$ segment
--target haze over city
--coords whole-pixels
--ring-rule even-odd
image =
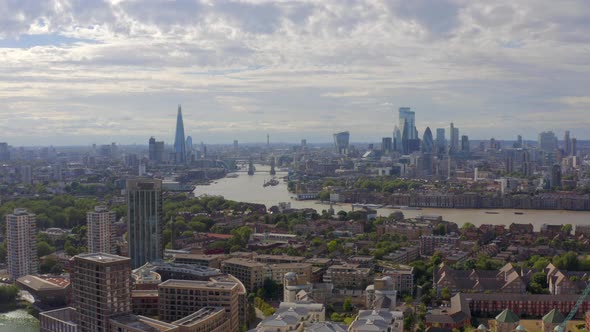
[[[554,130],[560,137],[566,128],[580,139],[588,139],[589,76],[588,47],[590,5],[585,1],[493,1],[313,1],[291,2],[248,1],[176,1],[156,2],[126,1],[20,1],[0,3],[3,14],[0,18],[0,127],[3,139],[14,145],[66,145],[116,142],[120,144],[145,143],[151,134],[171,142],[177,104],[183,105],[187,135],[208,143],[263,142],[268,131],[275,142],[295,142],[305,137],[311,142],[330,142],[332,132],[350,130],[352,141],[377,141],[393,132],[399,107],[407,106],[416,112],[416,123],[420,133],[427,127],[447,127],[451,120],[473,139],[513,139],[519,134],[534,141],[539,131]]]

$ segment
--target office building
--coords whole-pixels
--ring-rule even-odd
[[[6,216],[7,265],[8,273],[11,280],[15,280],[23,276],[37,273],[38,269],[38,259],[36,237],[36,216],[30,213],[25,209],[16,208],[13,213]]]
[[[73,269],[71,278],[73,302],[78,314],[78,332],[111,332],[109,319],[132,313],[131,298],[131,267],[129,258],[105,253],[89,253],[75,256],[73,260]]]
[[[446,152],[446,148],[447,142],[446,144],[445,129],[443,128],[437,128],[436,131],[436,150],[439,155],[443,154]]]
[[[539,149],[546,152],[554,152],[558,147],[557,137],[555,135],[552,131],[546,131],[548,132],[543,132],[539,134],[538,141]]]
[[[572,156],[577,156],[577,140],[576,138],[572,138],[572,145],[571,143],[572,148],[571,152]]]
[[[460,147],[459,146],[459,129],[455,127],[453,123],[451,123],[450,126],[450,145],[449,152],[453,152],[453,153],[458,151]]]
[[[88,244],[87,249],[89,253],[97,253],[101,252],[114,254],[116,249],[114,240],[115,234],[114,224],[116,221],[116,212],[107,210],[109,209],[104,206],[96,206],[94,210],[87,212],[87,234]]]
[[[427,153],[432,154],[434,151],[434,142],[432,133],[429,127],[427,127],[423,135],[423,138],[421,144],[421,149],[423,153]]]
[[[6,161],[10,160],[10,152],[8,146],[8,144],[4,142],[3,142],[1,143],[0,144],[0,161]]]
[[[228,331],[239,331],[240,326],[239,317],[239,300],[240,286],[237,282],[225,281],[212,281],[179,280],[171,279],[158,285],[159,299],[159,318],[166,322],[173,322],[184,318],[205,307],[220,307],[224,308],[227,315],[227,320],[230,322]]]
[[[570,131],[568,130],[566,130],[564,136],[564,154],[567,156],[571,155],[572,149],[570,135]]]
[[[164,161],[164,142],[162,141],[156,141],[154,137],[149,138],[149,156],[148,156],[150,161],[156,163],[160,163]]]
[[[392,150],[393,152],[393,141],[391,137],[384,137],[382,138],[381,151],[384,153],[390,153]]]
[[[407,133],[407,139],[418,139],[418,133],[416,129],[415,122],[415,112],[411,111],[409,107],[399,107],[399,121],[398,123],[401,127],[400,131],[402,132],[402,140],[403,138],[403,133],[405,129]]]
[[[176,164],[182,164],[186,163],[186,157],[187,153],[185,137],[183,121],[181,107],[179,104],[178,108],[176,128],[174,146],[174,155]]]
[[[346,132],[342,132],[333,134],[334,139],[335,149],[338,154],[344,155],[348,154],[349,144],[350,134],[347,130]]]
[[[470,146],[469,139],[467,135],[462,135],[461,138],[461,152],[465,153],[469,153],[470,151]]]
[[[162,232],[163,225],[162,214],[162,181],[158,179],[139,178],[137,179],[128,179],[126,184],[128,211],[127,226],[128,236],[129,256],[131,259],[133,269],[137,268],[151,261],[162,259],[163,255]]]

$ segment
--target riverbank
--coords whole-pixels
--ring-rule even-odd
[[[461,226],[467,222],[478,226],[482,224],[502,224],[508,226],[512,223],[530,223],[534,225],[535,230],[539,230],[542,224],[558,225],[566,223],[575,224],[590,224],[590,212],[584,211],[540,210],[514,209],[484,209],[432,208],[410,209],[398,210],[384,207],[376,209],[379,216],[387,216],[396,211],[402,211],[406,217],[418,217],[424,215],[440,215],[446,220],[454,222]],[[288,191],[286,183],[282,182],[275,186],[263,187],[264,182],[271,178],[270,174],[262,173],[256,173],[250,176],[242,173],[237,178],[223,178],[205,186],[197,186],[194,191],[195,196],[208,195],[219,195],[231,200],[254,203],[263,204],[268,208],[281,202],[289,202],[293,208],[312,208],[320,212],[329,208],[329,204],[316,203],[316,201],[300,201],[292,199],[291,195]],[[352,205],[347,203],[333,204],[335,211],[343,210],[347,212],[352,211]],[[282,173],[278,173],[276,177],[280,177]]]

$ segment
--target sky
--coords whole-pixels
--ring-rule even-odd
[[[305,137],[309,142],[329,142],[334,132],[350,130],[352,141],[380,141],[382,137],[391,136],[398,119],[397,108],[407,106],[416,112],[416,124],[421,136],[426,126],[448,128],[451,121],[472,139],[513,139],[519,134],[534,141],[540,131],[553,130],[560,138],[568,128],[577,139],[590,139],[590,1],[584,0],[455,0],[338,0],[298,1],[228,0],[176,1],[0,0],[0,140],[13,145],[80,145],[96,143],[145,144],[151,135],[172,144],[178,104],[182,104],[186,134],[206,143],[265,142],[267,132],[274,142],[296,142]]]

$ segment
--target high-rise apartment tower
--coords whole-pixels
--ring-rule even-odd
[[[105,253],[90,253],[75,256],[73,260],[73,272],[71,276],[72,294],[74,304],[78,314],[78,332],[111,332],[109,319],[131,313],[131,267],[129,258]]]
[[[36,215],[28,213],[26,209],[16,208],[13,213],[6,216],[7,264],[7,268],[10,279],[15,280],[20,277],[38,272],[38,259],[36,237]]]
[[[87,212],[87,225],[88,253],[115,253],[114,230],[114,224],[116,221],[116,212],[110,211],[104,206],[96,206],[94,210]]]
[[[162,259],[163,255],[162,232],[163,225],[162,214],[162,181],[158,179],[140,178],[136,179],[128,179],[126,184],[128,211],[128,218],[127,222],[128,230],[129,255],[134,269],[139,267],[150,261]]]

